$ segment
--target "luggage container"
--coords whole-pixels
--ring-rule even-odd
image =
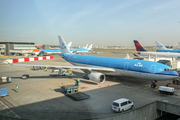
[[[166,94],[173,95],[174,93],[174,88],[172,87],[160,86],[159,89],[160,94]]]
[[[33,66],[34,71],[35,70],[39,70],[39,66]]]
[[[0,95],[1,97],[4,96],[8,95],[7,90],[7,88],[4,88],[0,89]]]

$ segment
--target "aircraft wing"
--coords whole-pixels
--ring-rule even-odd
[[[96,71],[113,72],[115,71],[115,70],[111,68],[101,67],[94,67],[86,66],[88,67],[84,66],[72,66],[58,65],[45,65],[31,64],[12,64],[10,65],[17,66],[39,66],[43,67],[41,66],[46,67],[53,67],[65,69],[79,69],[83,70]]]

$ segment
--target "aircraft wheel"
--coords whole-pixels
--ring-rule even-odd
[[[173,80],[173,84],[175,84],[175,80]]]
[[[156,84],[151,84],[151,88],[155,88],[156,86]]]
[[[176,83],[178,86],[180,82],[177,80]]]

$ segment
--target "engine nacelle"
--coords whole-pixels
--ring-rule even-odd
[[[92,73],[88,74],[88,77],[92,80],[99,83],[103,83],[105,81],[106,77],[104,74],[97,72],[90,72]]]

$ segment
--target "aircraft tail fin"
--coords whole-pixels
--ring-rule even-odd
[[[64,54],[71,53],[63,38],[62,36],[58,36],[60,45],[61,53]]]
[[[70,43],[67,45],[69,49],[70,49],[72,42],[68,42]]]
[[[93,45],[92,43],[88,48],[88,50],[91,50]]]
[[[134,40],[134,44],[136,48],[136,51],[146,51],[137,40]]]
[[[85,47],[86,50],[88,46],[88,43]]]
[[[167,49],[165,46],[158,41],[155,41],[157,48],[158,49],[163,50]]]
[[[130,58],[129,54],[126,54],[126,57],[123,59],[130,59]]]

